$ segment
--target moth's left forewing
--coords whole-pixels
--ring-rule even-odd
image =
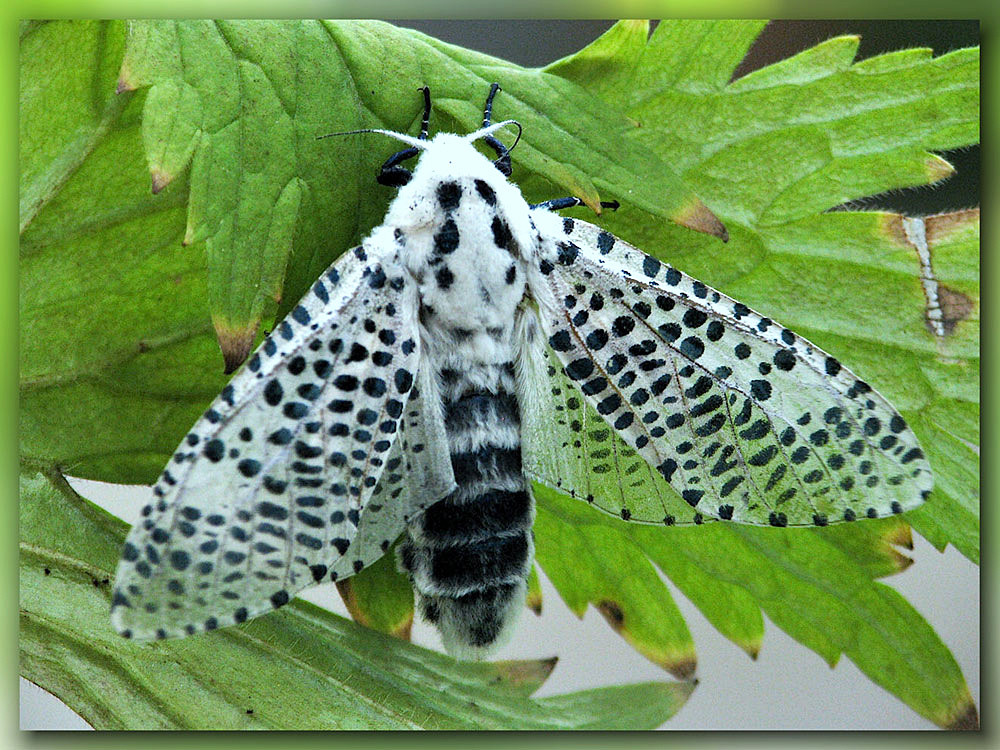
[[[422,505],[437,499],[454,484],[449,464],[436,458],[426,462],[406,440],[426,432],[416,386],[422,367],[415,288],[396,259],[392,244],[374,243],[345,253],[265,340],[184,439],[153,489],[153,497],[127,538],[113,588],[112,623],[119,632],[139,639],[181,636],[238,623],[286,603],[298,591],[317,582],[354,574],[381,556],[403,528],[406,518],[422,510],[405,505],[414,498],[394,490],[406,472],[405,461],[419,465],[410,471],[429,492]],[[371,502],[377,487],[388,493],[393,502]],[[428,448],[446,452],[445,440],[440,436]]]
[[[532,215],[540,236],[539,255],[528,286],[538,305],[547,352],[545,370],[533,369],[537,387],[552,395],[546,417],[566,429],[555,445],[529,444],[525,464],[535,478],[586,498],[615,515],[647,522],[698,522],[706,516],[762,525],[816,525],[901,512],[920,504],[933,484],[930,469],[910,428],[884,398],[814,345],[755,312],[588,223],[537,210]],[[684,502],[680,516],[670,510],[659,495],[663,479]],[[595,493],[593,474],[604,474],[599,493]],[[648,467],[638,468],[629,454],[642,456]],[[536,435],[564,428],[539,425]],[[643,480],[650,466],[660,476]],[[614,434],[602,440],[604,427]]]

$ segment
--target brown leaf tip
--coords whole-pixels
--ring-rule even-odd
[[[912,550],[914,548],[913,545],[911,529],[909,525],[901,523],[888,534],[887,540],[890,544]]]
[[[901,572],[907,569],[914,563],[913,559],[898,552],[892,552],[891,556],[897,572]]]
[[[542,612],[542,597],[540,592],[536,594],[529,594],[526,599],[526,606],[537,616],[541,616]]]
[[[234,328],[217,320],[214,323],[218,341],[225,363],[225,374],[230,374],[235,371],[250,354],[256,333],[256,324],[246,327]]]
[[[336,587],[346,608],[354,621],[366,626],[369,624],[358,604],[353,589],[352,582],[348,579],[344,580],[339,580],[335,582]]]
[[[391,629],[390,634],[394,637],[407,642],[411,640],[412,627],[413,623],[413,616],[411,612],[409,617],[397,626]]]
[[[695,676],[697,665],[697,660],[693,657],[679,659],[675,661],[665,661],[661,663],[661,666],[672,675],[681,680],[692,682],[697,682]]]
[[[494,662],[494,666],[498,671],[497,681],[504,681],[514,686],[533,685],[540,685],[547,680],[555,668],[559,658],[554,656],[544,659],[538,659]]]
[[[978,713],[975,705],[970,701],[963,712],[955,719],[944,728],[951,730],[962,731],[980,730],[980,723]]]
[[[624,626],[625,619],[623,610],[619,604],[611,600],[603,600],[596,604],[597,608],[604,617],[616,631],[621,631]]]
[[[153,194],[158,194],[174,179],[170,175],[157,169],[153,169],[151,172],[151,182]]]
[[[946,160],[934,154],[929,154],[925,161],[928,182],[931,184],[939,182],[951,176],[955,173],[955,168]]]
[[[931,244],[936,244],[947,239],[956,234],[969,231],[978,231],[978,224],[980,220],[980,208],[972,208],[928,216],[925,220],[927,241]]]
[[[725,226],[702,201],[696,198],[690,202],[673,217],[675,222],[690,229],[715,236],[728,243],[729,233]]]
[[[135,88],[127,79],[125,72],[123,71],[120,75],[116,85],[115,93],[119,95],[125,92],[136,90]]]

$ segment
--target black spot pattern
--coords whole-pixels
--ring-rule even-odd
[[[520,409],[515,393],[515,368],[512,360],[502,365],[479,364],[462,371],[446,368],[440,372],[445,428],[449,437],[451,465],[458,488],[453,493],[433,505],[409,525],[407,539],[400,545],[399,560],[419,595],[419,609],[441,624],[444,641],[456,640],[466,647],[483,648],[489,646],[499,635],[510,608],[523,601],[524,581],[530,568],[532,500],[523,478],[519,441]],[[586,377],[584,369],[569,366],[575,377]]]
[[[356,313],[330,318],[329,305],[340,292],[339,286],[348,274],[335,268],[326,273],[251,358],[251,363],[226,388],[184,439],[174,473],[164,472],[153,491],[156,500],[136,527],[114,591],[113,622],[136,638],[179,636],[242,622],[251,614],[285,604],[296,591],[324,577],[348,575],[377,559],[402,528],[401,509],[385,514],[385,522],[371,509],[366,541],[354,551],[361,516],[351,504],[367,506],[381,475],[398,490],[404,474],[390,451],[403,433],[403,414],[417,368],[416,324],[404,329],[401,317],[380,314],[412,304],[413,292],[406,276],[384,259],[375,263],[363,252],[345,254],[337,265],[358,267],[350,276],[358,288]],[[454,200],[455,191],[443,184],[436,196],[444,205]],[[449,251],[449,227],[434,237],[439,250]],[[172,499],[183,489],[183,504]],[[398,468],[382,475],[392,461]]]
[[[849,374],[838,361],[769,319],[577,219],[570,226],[560,221],[548,255],[553,269],[544,280],[553,298],[578,300],[600,295],[602,303],[587,314],[543,319],[550,343],[547,391],[557,396],[557,410],[536,426],[541,436],[526,454],[528,473],[619,517],[624,506],[632,520],[696,524],[709,517],[762,525],[823,525],[843,519],[845,507],[863,515],[873,506],[882,516],[919,502],[919,489],[930,484],[930,473],[904,421],[868,385]],[[581,251],[571,267],[559,272],[557,245],[568,237]],[[909,449],[895,453],[891,438],[906,432]],[[921,462],[915,475],[907,475],[905,460]],[[871,502],[870,492],[883,492],[882,507]]]
[[[436,189],[436,194],[440,207],[446,211],[450,211],[458,207],[462,196],[462,191],[461,187],[458,183],[451,181],[447,181],[439,184]],[[495,201],[495,194],[492,199]],[[488,191],[489,186],[485,186]],[[479,190],[478,184],[476,189]]]

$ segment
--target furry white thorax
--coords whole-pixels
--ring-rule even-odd
[[[536,242],[529,207],[519,191],[467,137],[441,132],[426,143],[409,182],[401,188],[389,208],[383,224],[373,232],[368,242],[373,246],[396,243],[400,262],[418,283],[421,301],[434,313],[423,321],[427,354],[442,367],[459,366],[466,370],[468,364],[509,362],[515,313],[524,298],[527,264],[535,253]],[[444,182],[454,182],[462,186],[462,199],[451,215],[461,237],[457,249],[444,258],[435,254],[434,237],[445,219],[435,191]],[[498,247],[490,227],[494,213],[502,218],[513,239],[509,249]],[[489,186],[497,198],[495,206],[487,206],[475,190],[477,181]],[[444,265],[455,280],[444,290],[436,275]],[[457,340],[451,333],[456,330],[474,332],[466,340]],[[505,277],[513,263],[516,267],[516,280],[510,284]]]
[[[471,181],[479,179],[488,184],[496,193],[498,206],[505,214],[514,238],[523,252],[533,247],[533,233],[529,216],[530,210],[519,189],[506,178],[487,157],[481,153],[464,137],[449,133],[439,133],[427,143],[408,183],[400,189],[390,205],[381,229],[387,228],[390,233],[397,227],[407,232],[426,226],[434,221],[440,210],[434,202],[434,188],[440,181],[465,179]]]

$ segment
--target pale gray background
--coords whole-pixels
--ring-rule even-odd
[[[699,684],[684,709],[665,726],[673,729],[878,728],[888,729],[933,728],[931,724],[869,680],[846,658],[834,669],[768,622],[763,646],[756,662],[717,633],[688,601],[668,582],[697,644]],[[592,608],[581,621],[568,611],[543,575],[544,614],[539,618],[525,611],[515,639],[496,656],[502,659],[560,656],[559,665],[537,695],[549,695],[611,684],[671,679],[667,674],[630,649]],[[980,706],[980,570],[951,548],[941,555],[916,536],[915,564],[902,574],[885,579],[927,619],[953,653],[966,678],[976,703]],[[973,22],[780,22],[769,27],[755,45],[739,73],[782,58],[839,33],[862,33],[861,57],[908,46],[930,46],[938,53],[978,43],[978,25]],[[406,25],[449,41],[529,65],[542,65],[581,48],[611,25],[603,21],[401,21]],[[871,204],[918,214],[978,205],[979,147],[944,154],[958,169],[958,176],[935,190],[907,191],[874,199]],[[54,697],[21,678],[20,724],[22,729],[87,729],[86,723]],[[130,523],[146,500],[149,488],[121,487],[74,481],[79,490]],[[305,597],[346,616],[334,586],[326,585],[310,590]],[[435,630],[416,622],[413,636],[416,644],[441,648]]]

